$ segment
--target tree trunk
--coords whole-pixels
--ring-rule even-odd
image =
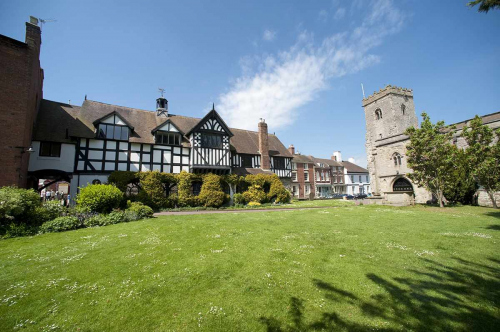
[[[443,208],[444,207],[443,200],[443,195],[441,191],[438,191],[438,197],[440,208]]]
[[[491,199],[493,208],[498,209],[498,207],[496,203],[495,194],[495,192],[493,191],[487,190],[487,193],[490,198]]]

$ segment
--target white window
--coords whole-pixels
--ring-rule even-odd
[[[292,170],[297,170],[297,164],[296,163],[292,163]]]
[[[333,176],[333,182],[336,183],[337,183],[337,177],[335,176]]]
[[[292,181],[296,182],[297,180],[297,172],[293,171],[295,172],[292,172]]]
[[[303,167],[306,171],[308,168],[308,164],[306,163],[304,163]]]
[[[295,185],[293,186],[292,187],[292,195],[295,196],[297,195],[297,189]]]
[[[320,174],[318,170],[316,173],[316,177],[317,181],[320,181]]]
[[[310,193],[310,185],[305,185],[305,195],[309,195]]]
[[[359,177],[359,181],[361,184],[362,180],[362,177],[360,175]]]
[[[304,173],[304,180],[305,182],[309,182],[309,173],[310,172],[306,171]]]
[[[354,183],[354,176],[351,175],[350,177],[351,179],[351,183]]]
[[[329,172],[326,172],[325,175],[327,181],[329,181]]]

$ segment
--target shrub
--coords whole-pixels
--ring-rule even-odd
[[[220,177],[214,174],[208,174],[204,176],[203,182],[200,193],[198,197],[201,204],[206,207],[220,207],[225,202],[226,194],[222,190],[220,181]]]
[[[48,201],[44,203],[43,202],[42,209],[45,210],[48,218],[47,220],[52,220],[63,215],[67,210],[66,206],[61,205],[59,201]],[[37,214],[42,213],[44,212],[39,211],[38,210]]]
[[[262,203],[255,202],[251,202],[247,205],[251,207],[256,206],[260,206],[261,204]]]
[[[4,187],[0,189],[0,225],[9,225],[13,223],[17,225],[24,223],[34,226],[40,225],[43,221],[36,217],[36,211],[41,205],[40,197],[38,193],[31,189],[22,189],[14,187]]]
[[[126,222],[135,221],[141,219],[136,212],[129,210],[125,210],[123,214],[124,220],[122,221]]]
[[[148,172],[142,172],[139,174],[141,186],[143,191],[139,196],[139,200],[155,209],[158,209],[166,205],[166,198],[165,189],[162,182],[163,175],[158,171],[150,171]]]
[[[63,217],[59,217],[53,220],[43,223],[40,228],[40,232],[42,233],[59,232],[76,229],[82,227],[82,223],[76,217],[68,216]]]
[[[113,211],[106,217],[114,224],[120,223],[125,221],[125,219],[124,212],[120,211]]]
[[[250,187],[247,191],[243,193],[243,196],[246,202],[254,202],[263,203],[266,201],[267,197],[266,193],[264,191],[260,185],[255,184],[251,186]]]
[[[271,181],[270,185],[270,189],[269,192],[267,196],[269,201],[273,201],[273,199],[275,203],[289,203],[291,198],[289,191],[285,188],[283,184],[277,175],[273,175],[269,177]]]
[[[233,195],[233,198],[234,204],[239,205],[243,205],[247,203],[243,195],[244,194],[237,193]]]
[[[85,227],[90,227],[113,225],[115,220],[111,218],[110,219],[108,215],[104,215],[100,214],[102,215],[96,215],[89,218],[85,219],[83,223]]]
[[[133,202],[127,205],[129,206],[127,210],[127,211],[134,212],[137,216],[138,219],[151,218],[153,217],[154,212],[150,207],[143,204],[139,202]]]
[[[178,189],[177,202],[178,206],[183,207],[191,206],[192,207],[200,205],[200,201],[198,197],[191,194],[192,182],[197,180],[201,180],[201,176],[183,171],[177,175],[178,183]]]
[[[113,185],[97,184],[95,185],[89,185],[86,187],[80,189],[80,193],[77,198],[77,204],[81,209],[82,211],[86,211],[102,213],[109,213],[115,208],[119,207],[123,194],[118,188]]]

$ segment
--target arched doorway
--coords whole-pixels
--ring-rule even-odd
[[[413,192],[413,187],[409,180],[408,180],[405,178],[397,178],[393,184],[393,191],[396,192]]]

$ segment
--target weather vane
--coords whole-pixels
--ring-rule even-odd
[[[161,95],[162,99],[165,91],[165,89],[161,88],[160,88],[157,89],[160,91]]]

